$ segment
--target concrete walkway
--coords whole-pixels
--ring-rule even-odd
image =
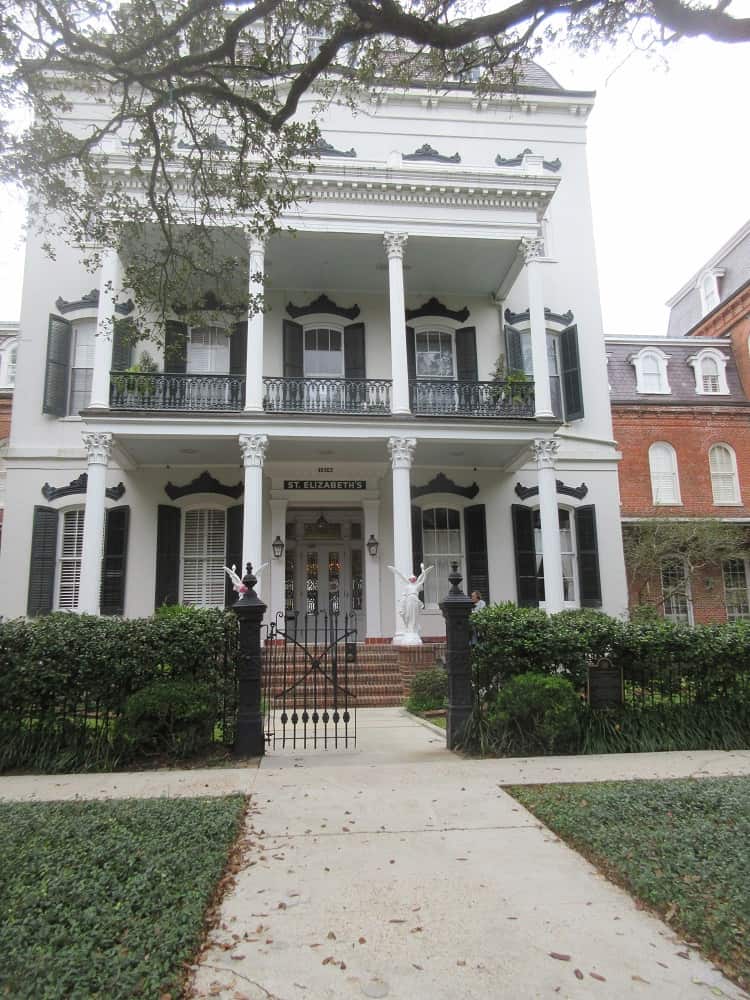
[[[271,753],[259,767],[133,774],[0,778],[0,798],[28,799],[253,793],[254,810],[248,835],[247,864],[224,903],[221,922],[193,975],[195,995],[238,999],[319,1000],[386,996],[403,1000],[459,1000],[550,997],[651,998],[662,1000],[745,996],[663,923],[647,913],[547,830],[501,789],[504,784],[740,774],[750,775],[750,752],[709,752],[472,761],[445,752],[443,732],[412,719],[400,709],[360,710],[357,750]]]

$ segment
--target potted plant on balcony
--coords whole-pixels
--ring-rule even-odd
[[[491,375],[491,382],[496,383],[490,390],[490,395],[493,403],[499,407],[503,404],[519,404],[524,402],[526,398],[526,392],[521,387],[531,382],[525,371],[515,369],[507,370],[505,356],[500,354]]]
[[[114,385],[117,392],[120,396],[136,397],[139,403],[143,403],[152,397],[156,389],[155,380],[135,378],[131,376],[143,374],[155,374],[159,370],[157,361],[144,349],[139,356],[138,361],[127,369],[124,373],[114,377]]]

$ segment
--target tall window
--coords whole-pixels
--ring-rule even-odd
[[[561,370],[559,336],[548,333],[546,338],[552,412],[556,416],[562,418],[563,414],[563,406],[560,374]]]
[[[93,372],[96,325],[94,320],[87,320],[73,325],[72,361],[70,376],[70,383],[68,409],[68,414],[74,415],[88,406],[90,400]]]
[[[745,560],[739,559],[733,559],[723,562],[723,577],[725,593],[725,605],[728,620],[750,619],[750,601],[748,595],[747,576]]]
[[[735,454],[729,446],[722,444],[716,444],[709,449],[709,459],[713,499],[714,505],[738,505],[740,501],[739,487],[737,475]]]
[[[657,505],[677,505],[681,503],[679,485],[676,454],[673,447],[669,443],[659,442],[651,445],[649,449],[649,461],[653,503]]]
[[[702,312],[704,316],[719,304],[718,275],[712,272],[707,272],[701,279],[699,287]]]
[[[210,509],[187,510],[184,519],[183,562],[182,567],[182,604],[206,607],[223,607],[225,599],[225,579],[224,566],[226,547],[226,516],[224,510]]]
[[[213,325],[191,327],[188,345],[187,365],[189,372],[197,374],[223,374],[229,372],[230,365],[229,338],[225,328]]]
[[[57,567],[57,598],[55,604],[56,610],[74,611],[78,608],[85,509],[79,508],[63,512],[62,528],[60,532]]]
[[[636,369],[637,392],[644,394],[670,394],[670,388],[667,375],[668,356],[658,349],[643,349],[629,359]]]
[[[565,508],[558,508],[563,585],[563,600],[567,603],[575,603],[577,599],[576,584],[576,552],[574,540],[573,519],[569,510]],[[534,544],[537,563],[537,573],[539,581],[539,592],[543,593],[544,582],[543,569],[543,547],[540,511],[537,507],[533,512]]]
[[[432,379],[453,379],[455,374],[453,336],[450,331],[418,331],[415,336],[416,368],[417,377]]]
[[[343,377],[344,371],[343,339],[341,330],[326,328],[311,328],[304,331],[304,370],[305,376],[319,377]]]
[[[673,622],[683,624],[691,624],[692,612],[689,589],[689,582],[684,562],[679,559],[669,559],[661,563],[661,580],[664,605],[664,617]]]
[[[452,560],[462,564],[461,518],[458,510],[440,507],[422,510],[424,564],[433,565],[434,569],[425,580],[424,601],[426,607],[436,608],[450,588],[448,577]]]

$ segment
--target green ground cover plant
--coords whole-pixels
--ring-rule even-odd
[[[448,692],[448,680],[446,670],[440,667],[436,667],[418,672],[413,678],[406,706],[409,711],[415,714],[433,710],[441,709],[445,706]]]
[[[184,967],[200,945],[206,913],[240,828],[246,804],[243,796],[215,798],[0,804],[0,996],[41,1000],[97,998],[107,999],[179,997]]]
[[[639,899],[662,915],[675,930],[693,940],[745,990],[750,983],[750,777],[511,787],[506,790],[563,839]]]

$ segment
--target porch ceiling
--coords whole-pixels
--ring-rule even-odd
[[[345,290],[386,294],[387,287],[387,262],[381,235],[299,232],[294,235],[287,233],[275,234],[269,241],[266,253],[267,284],[270,289],[320,291]],[[494,293],[515,265],[518,246],[518,240],[467,239],[415,236],[409,238],[404,259],[406,292],[415,295],[482,295]]]

